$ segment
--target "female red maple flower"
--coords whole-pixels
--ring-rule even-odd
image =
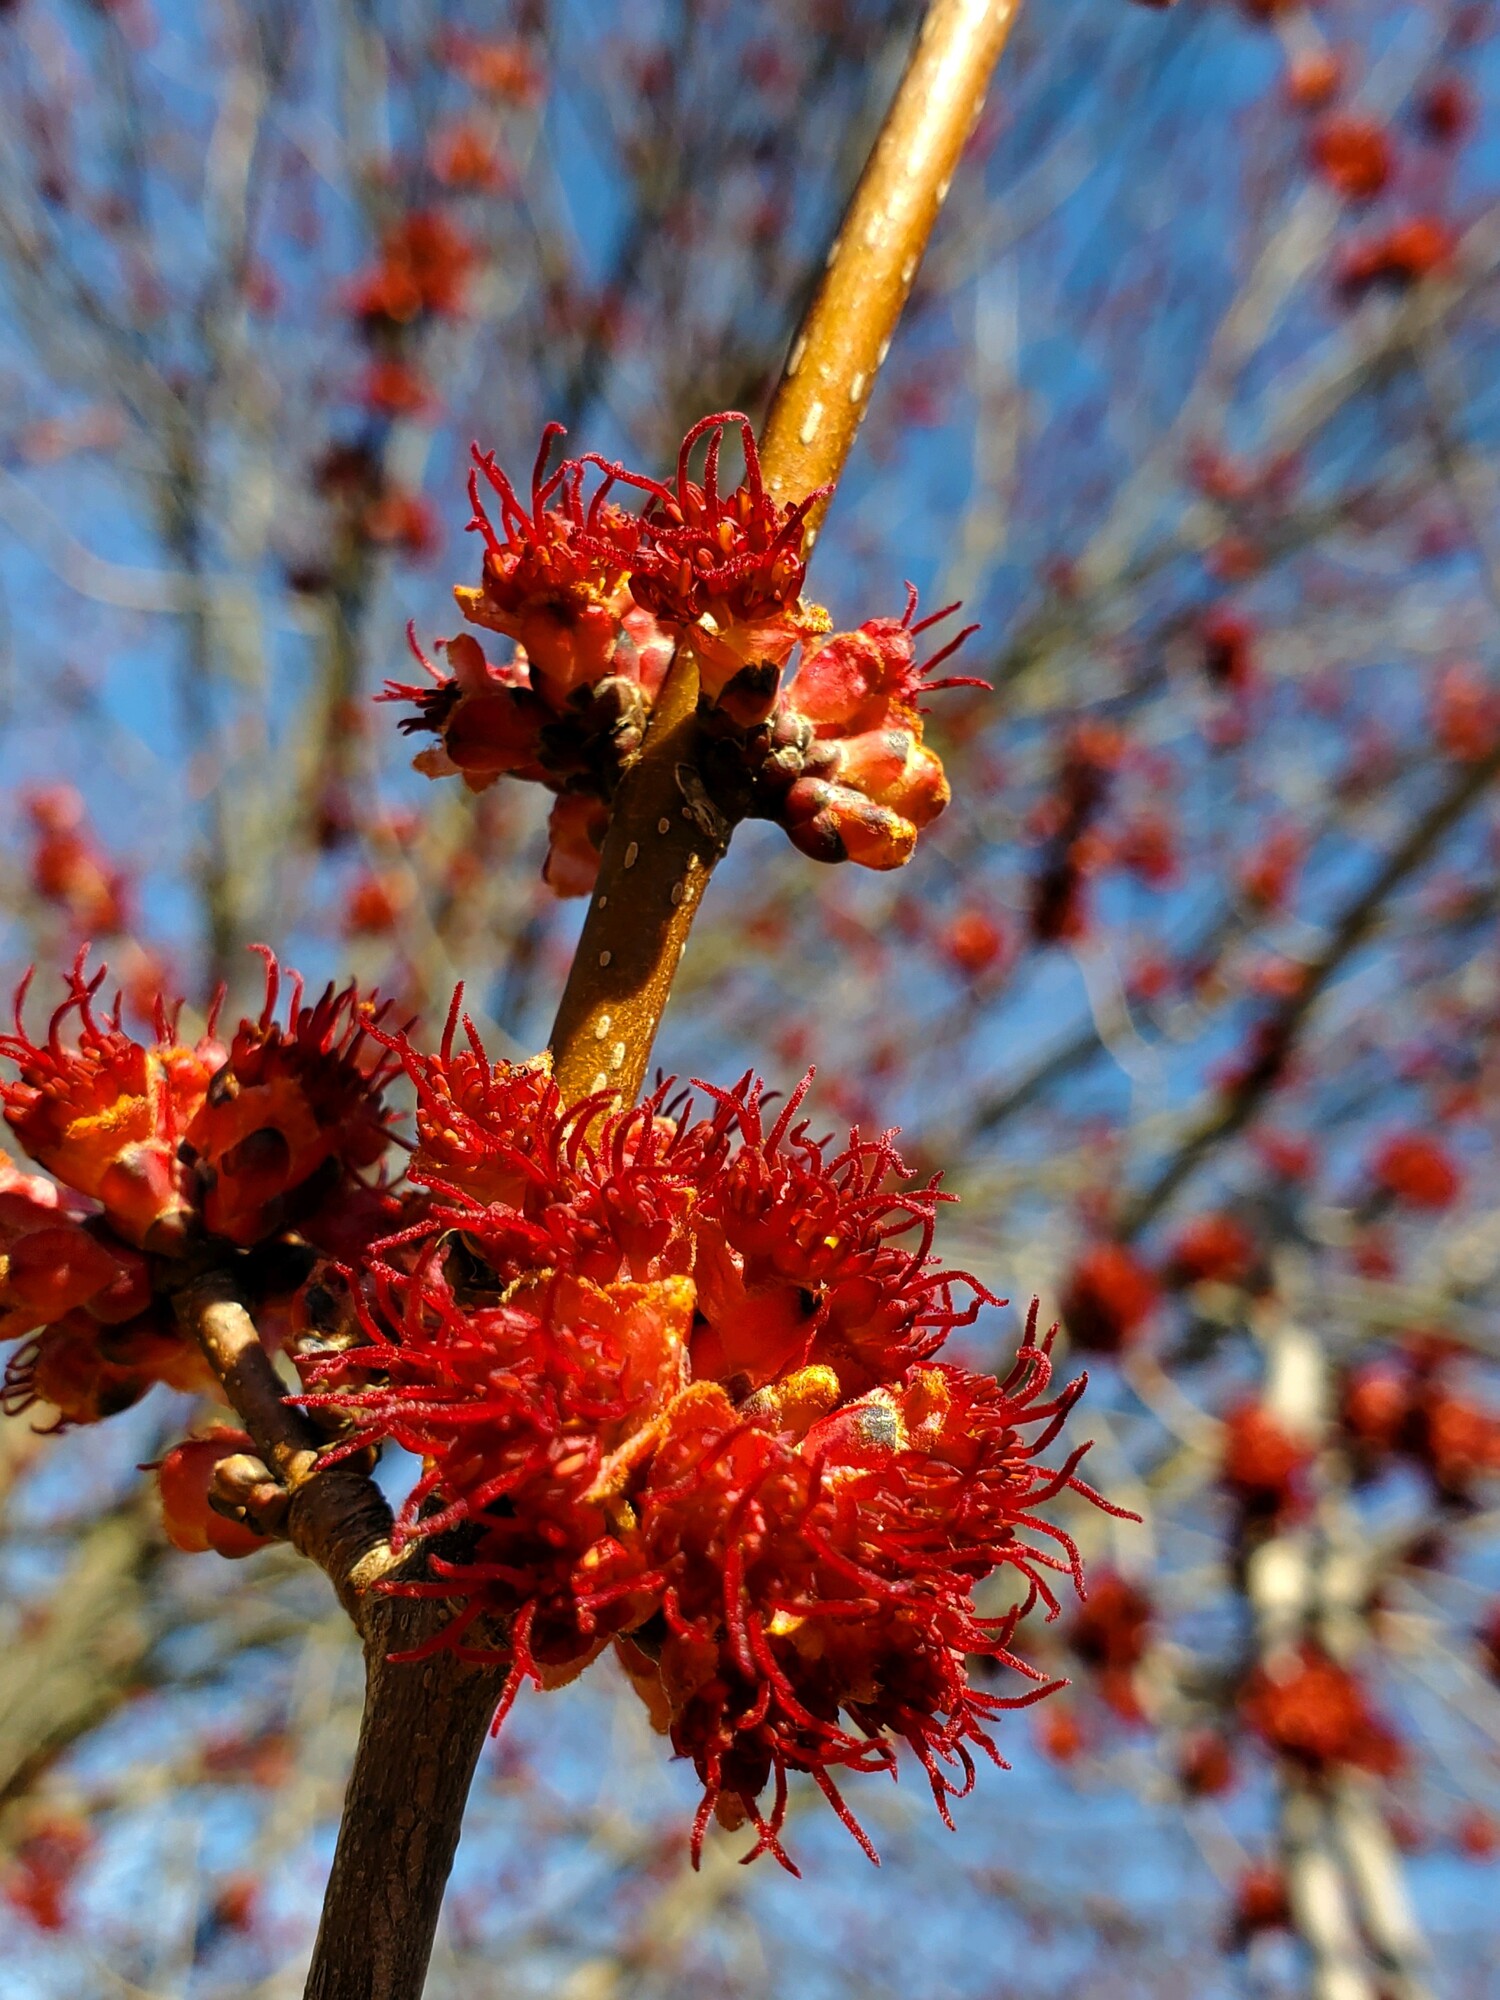
[[[1375,1182],[1393,1198],[1411,1207],[1436,1211],[1452,1206],[1462,1191],[1462,1177],[1449,1152],[1437,1141],[1417,1131],[1393,1134],[1376,1149],[1369,1169]]]
[[[1151,1271],[1122,1244],[1100,1241],[1085,1251],[1075,1264],[1064,1289],[1062,1313],[1071,1341],[1085,1352],[1115,1355],[1138,1343],[1159,1297],[1159,1286]]]
[[[737,1410],[718,1385],[688,1392],[673,1410],[639,1496],[640,1535],[660,1593],[661,1615],[620,1643],[626,1669],[680,1754],[691,1758],[705,1787],[692,1838],[696,1856],[711,1814],[731,1828],[750,1821],[760,1835],[756,1847],[792,1867],[781,1844],[789,1772],[808,1771],[872,1860],[876,1855],[835,1785],[834,1771],[896,1770],[896,1745],[904,1739],[926,1770],[941,1816],[975,1781],[972,1745],[1002,1763],[989,1729],[998,1714],[1041,1698],[1055,1689],[1011,1651],[1020,1617],[1039,1600],[1056,1613],[1048,1572],[1082,1577],[1073,1543],[1034,1511],[1069,1485],[1095,1498],[1075,1476],[1081,1449],[1055,1471],[1041,1469],[1035,1456],[1056,1433],[1082,1384],[1049,1398],[1048,1342],[1036,1343],[1034,1318],[1006,1383],[942,1365],[920,1367],[804,1427],[755,1398]],[[1021,1599],[1004,1617],[982,1618],[973,1607],[974,1585],[1004,1566],[1018,1573]],[[990,1657],[1033,1683],[1022,1695],[999,1697],[969,1686],[967,1656]]]
[[[1390,137],[1383,126],[1371,118],[1350,113],[1328,113],[1315,127],[1309,144],[1312,164],[1334,192],[1350,203],[1369,202],[1385,188],[1394,170],[1394,155]]]
[[[524,652],[525,684],[553,711],[560,711],[575,691],[615,674],[637,682],[653,697],[658,689],[671,653],[648,611],[626,586],[640,553],[641,523],[609,498],[623,470],[605,465],[603,479],[585,501],[586,461],[565,459],[550,475],[545,470],[553,443],[565,430],[556,422],[546,425],[533,471],[529,510],[492,454],[476,452],[468,486],[474,515],[470,525],[486,544],[482,580],[478,588],[457,587],[454,594],[466,619],[514,639]],[[498,532],[481,498],[481,475],[498,498],[501,518]]]
[[[839,1397],[856,1396],[935,1354],[954,1327],[971,1324],[990,1295],[962,1273],[939,1271],[930,1253],[940,1194],[937,1179],[914,1188],[890,1132],[872,1141],[853,1134],[847,1147],[833,1154],[795,1119],[812,1080],[806,1078],[768,1125],[763,1085],[748,1077],[732,1092],[714,1092],[716,1112],[695,1134],[715,1165],[699,1191],[691,1221],[700,1322],[693,1343],[694,1375],[759,1389],[793,1371],[817,1366],[831,1372]],[[953,1295],[957,1285],[970,1288],[971,1302],[960,1308]],[[914,1245],[899,1240],[915,1230]]]
[[[990,1750],[989,1720],[1033,1694],[1004,1700],[968,1688],[965,1659],[980,1651],[1019,1668],[1010,1647],[1021,1613],[1037,1601],[1056,1611],[1047,1571],[1079,1576],[1075,1549],[1036,1509],[1077,1480],[1078,1450],[1054,1471],[1039,1464],[1084,1383],[1049,1394],[1049,1347],[1031,1326],[1007,1383],[934,1362],[935,1350],[991,1296],[930,1256],[936,1185],[891,1191],[903,1170],[890,1136],[833,1151],[797,1119],[806,1085],[771,1120],[763,1087],[748,1077],[697,1117],[659,1092],[639,1108],[604,1114],[602,1099],[566,1108],[544,1065],[490,1065],[457,1000],[437,1054],[385,1036],[416,1088],[418,1143],[410,1174],[430,1197],[426,1214],[366,1258],[365,1342],[310,1363],[311,1403],[346,1415],[350,1452],[391,1437],[422,1458],[425,1471],[400,1516],[398,1540],[465,1531],[461,1551],[433,1554],[431,1584],[404,1586],[461,1606],[436,1643],[510,1660],[502,1716],[525,1678],[555,1686],[618,1636],[633,1680],[705,1784],[694,1847],[711,1815],[760,1829],[760,1850],[778,1854],[789,1772],[810,1771],[852,1827],[830,1772],[891,1767],[904,1739],[928,1768],[940,1805],[972,1779],[971,1745]],[[976,1614],[974,1585],[1005,1567],[1019,1572],[1023,1602],[999,1621]]]
[[[651,496],[641,522],[641,543],[633,558],[630,585],[635,601],[678,634],[690,630],[704,693],[717,702],[738,676],[742,698],[758,705],[757,722],[769,712],[779,673],[799,641],[827,628],[826,613],[803,602],[805,518],[829,490],[822,487],[794,504],[779,504],[765,488],[752,426],[740,412],[728,411],[704,417],[687,432],[680,449],[675,483],[667,484],[610,465],[609,472]],[[727,495],[718,489],[719,460],[725,430],[738,427],[742,437],[745,479]],[[695,445],[706,436],[709,440],[702,485],[691,479],[688,465]]]
[[[293,972],[285,1028],[276,1020],[281,974],[274,953],[259,946],[266,963],[266,998],[259,1018],[242,1020],[184,1135],[184,1156],[193,1164],[201,1187],[201,1219],[208,1232],[245,1247],[263,1239],[289,1220],[288,1199],[299,1194],[304,1207],[322,1188],[315,1179],[330,1163],[355,1176],[376,1166],[391,1144],[390,1115],[382,1104],[382,1091],[397,1064],[371,1037],[388,1008],[360,997],[353,983],[337,992],[331,981],[315,1003],[304,1006],[302,978]]]
[[[180,1147],[224,1058],[211,1021],[204,1037],[192,1049],[178,1042],[175,1016],[158,1000],[154,1046],[140,1044],[122,1030],[120,999],[102,1020],[94,1011],[94,1000],[106,976],[106,968],[85,979],[83,952],[66,978],[67,998],[53,1013],[44,1043],[33,1043],[24,1026],[23,1009],[31,975],[23,980],[16,998],[14,1035],[0,1037],[0,1053],[19,1069],[18,1080],[0,1085],[5,1117],[26,1153],[70,1188],[101,1203],[112,1228],[130,1244],[165,1252],[181,1245],[192,1222],[194,1203],[190,1171],[180,1157]],[[62,1040],[63,1026],[75,1012],[79,1021],[76,1045]]]
[[[1339,1767],[1354,1767],[1389,1777],[1404,1763],[1404,1749],[1391,1727],[1377,1714],[1359,1677],[1310,1641],[1295,1652],[1254,1669],[1240,1701],[1247,1722],[1272,1750],[1320,1776]]]

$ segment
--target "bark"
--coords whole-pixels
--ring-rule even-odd
[[[457,1847],[468,1791],[504,1679],[504,1668],[478,1668],[445,1651],[412,1663],[393,1662],[388,1655],[420,1644],[439,1625],[447,1610],[428,1601],[385,1599],[367,1615],[366,1691],[361,1730],[307,1986],[305,2000],[411,2000],[422,1992],[443,1895]]]

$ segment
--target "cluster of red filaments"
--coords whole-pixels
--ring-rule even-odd
[[[386,697],[415,703],[403,727],[440,737],[416,762],[429,777],[457,773],[475,790],[506,776],[543,784],[556,794],[546,878],[560,894],[590,889],[615,788],[640,746],[675,647],[690,644],[697,665],[701,710],[735,746],[736,812],[774,818],[814,857],[891,868],[909,859],[918,831],[942,810],[949,796],[941,764],[922,740],[919,697],[931,688],[983,684],[926,678],[967,633],[919,666],[915,639],[948,610],[914,624],[915,591],[903,617],[871,620],[855,632],[829,636],[827,614],[802,597],[807,518],[822,492],[787,505],[767,491],[749,421],[727,411],[701,420],[684,437],[674,482],[658,481],[592,454],[547,468],[561,425],[546,427],[526,502],[491,454],[474,453],[471,526],[485,545],[481,582],[454,592],[466,620],[515,642],[511,658],[494,664],[469,632],[444,642],[449,672],[433,669],[412,642],[434,686],[391,685]],[[745,476],[727,492],[720,483],[722,446],[738,432]],[[800,644],[805,652],[795,683],[782,693],[782,675]],[[706,448],[701,484],[689,472],[698,445]],[[645,497],[637,513],[618,504],[621,491]]]
[[[464,1531],[430,1562],[432,1583],[407,1587],[458,1603],[438,1643],[511,1662],[501,1715],[526,1679],[551,1687],[575,1675],[611,1642],[657,1725],[703,1780],[694,1854],[710,1820],[756,1828],[755,1850],[781,1859],[789,1774],[808,1772],[869,1850],[835,1783],[837,1772],[893,1770],[903,1740],[924,1764],[940,1807],[970,1787],[975,1747],[994,1756],[993,1718],[1049,1690],[1012,1652],[1018,1622],[1038,1602],[1055,1615],[1054,1573],[1082,1582],[1073,1542],[1037,1511],[1078,1481],[1079,1448],[1051,1470],[1040,1462],[1084,1385],[1051,1386],[1050,1344],[1031,1323],[1005,1382],[936,1359],[951,1328],[971,1323],[991,1295],[932,1256],[937,1186],[911,1184],[890,1135],[832,1150],[799,1117],[805,1085],[776,1114],[755,1080],[710,1095],[705,1116],[659,1092],[638,1109],[607,1114],[600,1100],[565,1109],[544,1065],[494,1065],[455,1013],[436,1056],[391,1039],[416,1090],[419,1143],[409,1172],[432,1202],[421,1222],[374,1251],[364,1312],[365,1343],[315,1363],[310,1404],[349,1421],[348,1450],[394,1438],[425,1466],[397,1527],[402,1540]],[[965,1662],[978,1653],[1016,1671],[1022,1691],[998,1696],[970,1687]],[[981,1613],[975,1587],[1000,1571],[1014,1578]]]
[[[41,1041],[33,1040],[23,1020],[29,976],[17,997],[14,1033],[0,1038],[0,1053],[17,1072],[0,1086],[5,1119],[24,1151],[54,1179],[0,1167],[0,1340],[24,1340],[5,1371],[4,1404],[8,1414],[45,1402],[63,1423],[90,1423],[128,1406],[158,1381],[185,1390],[210,1386],[203,1363],[177,1330],[170,1297],[179,1262],[201,1245],[215,1241],[249,1251],[293,1228],[346,1250],[354,1210],[362,1227],[387,1232],[395,1209],[364,1183],[390,1142],[380,1093],[393,1068],[387,1051],[367,1038],[383,1013],[348,988],[306,1005],[295,977],[284,1024],[279,1018],[280,972],[267,951],[267,996],[260,1016],[242,1021],[227,1046],[218,1038],[216,1005],[200,1038],[187,1042],[179,1030],[180,1008],[156,1002],[153,1040],[139,1041],[124,1028],[119,999],[105,1012],[98,1005],[105,970],[88,975],[81,953]]]

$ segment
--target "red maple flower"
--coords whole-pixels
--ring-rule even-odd
[[[356,1175],[377,1165],[390,1143],[390,1121],[380,1096],[397,1065],[369,1036],[388,1008],[360,998],[354,984],[336,992],[331,981],[315,1004],[303,1005],[301,976],[293,973],[285,1028],[276,1020],[281,974],[274,954],[260,946],[266,963],[266,998],[258,1019],[243,1019],[183,1136],[184,1149],[202,1185],[202,1223],[209,1232],[245,1247],[276,1231],[289,1217],[288,1199],[300,1193],[304,1207],[320,1188],[313,1181],[331,1162]]]
[[[1313,165],[1336,194],[1353,204],[1373,200],[1385,187],[1394,168],[1393,151],[1388,134],[1378,121],[1351,113],[1330,113],[1314,128],[1310,148]]]
[[[1377,1360],[1362,1365],[1352,1372],[1344,1386],[1340,1414],[1345,1429],[1356,1444],[1369,1453],[1386,1453],[1399,1449],[1412,1413],[1414,1388],[1409,1369],[1394,1361]]]
[[[1235,1781],[1236,1769],[1233,1748],[1218,1729],[1200,1729],[1190,1732],[1183,1740],[1178,1753],[1177,1772],[1179,1783],[1188,1796],[1198,1798],[1223,1796],[1231,1790]]]
[[[986,1620],[972,1606],[974,1582],[1004,1565],[1019,1572],[1027,1597],[1053,1603],[1046,1571],[1078,1572],[1070,1544],[1059,1557],[1034,1538],[1060,1535],[1033,1510],[1073,1478],[1076,1454],[1055,1474],[1039,1470],[1025,1426],[1056,1430],[1075,1394],[1049,1399],[1046,1349],[1028,1339],[1006,1384],[940,1365],[913,1368],[901,1384],[876,1390],[809,1425],[740,1413],[717,1385],[679,1401],[640,1495],[641,1538],[661,1591],[662,1628],[625,1641],[626,1664],[661,1697],[674,1749],[692,1759],[705,1788],[694,1831],[695,1850],[713,1811],[730,1827],[750,1819],[760,1835],[755,1849],[788,1861],[780,1844],[789,1771],[808,1770],[865,1850],[874,1853],[839,1794],[832,1772],[895,1769],[895,1743],[904,1738],[925,1766],[940,1813],[974,1783],[973,1745],[999,1761],[989,1727],[997,1715],[1051,1691],[1011,1650],[1020,1611]],[[1027,1693],[1004,1698],[974,1690],[964,1675],[967,1653],[998,1660],[1034,1683]],[[775,1786],[769,1814],[759,1804],[766,1784]]]
[[[1296,109],[1304,111],[1321,110],[1337,95],[1343,79],[1343,65],[1336,53],[1326,47],[1305,50],[1293,57],[1288,65],[1286,80],[1287,97]]]
[[[246,1556],[266,1546],[266,1539],[246,1524],[216,1511],[209,1502],[216,1465],[236,1454],[254,1454],[254,1445],[248,1434],[229,1426],[216,1424],[171,1448],[155,1468],[160,1493],[165,1533],[174,1546],[188,1553],[202,1553],[211,1549],[231,1560]]]
[[[849,860],[882,869],[903,865],[911,857],[918,833],[946,808],[951,795],[941,761],[923,740],[921,695],[956,686],[989,687],[973,677],[928,678],[978,627],[966,627],[926,661],[917,662],[915,638],[959,608],[953,604],[913,624],[918,594],[910,584],[904,617],[869,620],[859,630],[809,642],[777,716],[780,728],[811,739],[802,748],[800,771],[775,813],[797,847],[816,860]]]
[[[1081,937],[1087,926],[1087,881],[1103,860],[1107,848],[1094,829],[1108,802],[1126,742],[1114,726],[1089,719],[1073,726],[1064,737],[1055,787],[1034,813],[1032,827],[1045,844],[1042,861],[1031,887],[1031,930],[1039,945]]]
[[[1242,693],[1248,691],[1255,679],[1255,628],[1250,620],[1220,605],[1205,615],[1201,628],[1204,675],[1214,685]]]
[[[154,1046],[144,1046],[123,1032],[119,999],[102,1020],[92,1010],[107,969],[85,979],[83,952],[65,979],[67,997],[51,1018],[46,1040],[38,1045],[29,1038],[21,1018],[31,974],[23,981],[16,998],[15,1034],[0,1038],[0,1054],[17,1066],[19,1080],[0,1085],[6,1120],[28,1154],[70,1188],[101,1203],[111,1227],[129,1243],[155,1250],[170,1250],[183,1242],[193,1215],[193,1188],[179,1149],[225,1054],[213,1038],[212,1020],[204,1038],[192,1049],[177,1041],[175,1016],[157,1001]],[[76,1046],[65,1046],[61,1032],[70,1013],[80,1018]]]
[[[129,917],[129,883],[125,872],[113,866],[88,829],[83,799],[74,787],[60,784],[37,788],[25,795],[26,810],[36,836],[31,858],[31,882],[38,896],[65,913],[79,935],[95,937],[124,930]]]
[[[107,1326],[80,1309],[45,1327],[11,1354],[0,1389],[0,1412],[13,1417],[41,1403],[58,1411],[52,1430],[95,1423],[129,1408],[159,1382],[186,1393],[201,1394],[215,1383],[197,1346],[181,1337],[157,1308],[152,1307],[123,1324]]]
[[[1462,1193],[1462,1177],[1445,1147],[1419,1131],[1393,1134],[1378,1147],[1371,1161],[1371,1174],[1376,1183],[1398,1201],[1415,1208],[1438,1211],[1450,1207]]]
[[[1255,1243],[1245,1226],[1233,1217],[1219,1211],[1198,1216],[1185,1223],[1171,1244],[1167,1269],[1173,1282],[1185,1285],[1207,1282],[1241,1285],[1250,1276],[1256,1261]]]
[[[939,942],[943,955],[953,967],[969,980],[978,980],[1004,962],[1007,949],[1006,932],[991,914],[980,908],[968,907],[958,911],[942,931]]]
[[[1137,1343],[1159,1296],[1159,1285],[1150,1271],[1123,1245],[1103,1241],[1089,1248],[1075,1264],[1063,1291],[1062,1316],[1073,1343],[1085,1352],[1116,1354]]]
[[[926,1766],[943,1810],[997,1712],[1027,1699],[979,1695],[966,1684],[965,1656],[984,1652],[1009,1665],[1018,1616],[1037,1598],[1055,1610],[1047,1570],[1078,1576],[1076,1551],[1035,1509],[1076,1479],[1081,1449],[1051,1472],[1037,1463],[1084,1384],[1050,1395],[1048,1347],[1031,1326],[1006,1384],[934,1362],[949,1329],[970,1322],[990,1294],[930,1256],[936,1184],[911,1186],[890,1135],[834,1151],[797,1119],[806,1084],[772,1117],[760,1084],[710,1091],[706,1116],[657,1093],[640,1107],[601,1115],[602,1097],[565,1107],[545,1065],[491,1065],[456,999],[437,1054],[383,1036],[416,1087],[418,1142],[410,1177],[428,1195],[425,1215],[367,1257],[362,1343],[308,1362],[309,1401],[350,1419],[346,1451],[391,1437],[422,1458],[425,1471],[399,1517],[398,1541],[466,1528],[463,1555],[433,1554],[430,1593],[461,1605],[437,1643],[510,1659],[502,1716],[525,1678],[556,1686],[618,1636],[630,1676],[705,1785],[694,1850],[712,1813],[731,1826],[750,1821],[778,1859],[788,1772],[809,1770],[863,1842],[829,1775],[836,1769],[891,1769],[903,1737]],[[974,1611],[974,1584],[1007,1565],[1021,1572],[1025,1603],[998,1621]]]
[[[823,487],[793,504],[778,503],[764,487],[752,426],[741,413],[730,411],[704,417],[690,428],[680,448],[676,479],[671,485],[610,465],[609,472],[651,496],[641,521],[641,542],[632,565],[631,590],[638,604],[679,634],[690,630],[704,692],[716,702],[736,676],[769,670],[770,686],[800,640],[826,629],[826,616],[800,599],[805,572],[803,549],[806,516],[828,491]],[[745,463],[745,479],[726,495],[718,487],[719,461],[724,432],[733,427],[740,431]],[[703,484],[690,478],[689,461],[695,444],[708,437]]]
[[[1302,1510],[1307,1503],[1306,1480],[1314,1455],[1308,1444],[1285,1428],[1262,1404],[1246,1402],[1228,1413],[1225,1420],[1221,1479],[1226,1489],[1249,1515],[1279,1519]]]
[[[1249,1867],[1242,1873],[1235,1889],[1231,1933],[1231,1941],[1241,1949],[1251,1938],[1268,1930],[1289,1929],[1292,1923],[1292,1910],[1286,1878],[1279,1867],[1262,1862]]]
[[[1456,247],[1455,233],[1441,219],[1431,216],[1417,216],[1395,225],[1376,236],[1347,246],[1340,256],[1336,277],[1339,292],[1347,301],[1356,302],[1378,285],[1402,291],[1450,267]]]
[[[1405,1759],[1398,1737],[1373,1708],[1364,1685],[1354,1673],[1309,1641],[1295,1652],[1255,1668],[1240,1699],[1247,1722],[1273,1751],[1319,1775],[1342,1766],[1361,1768],[1378,1775],[1394,1775]]]
[[[464,234],[444,211],[420,209],[390,225],[382,237],[380,262],[352,283],[348,305],[355,316],[374,328],[384,322],[401,326],[423,313],[449,317],[462,312],[477,252]]]
[[[1476,107],[1472,91],[1463,78],[1450,74],[1435,79],[1421,95],[1417,108],[1419,120],[1426,136],[1437,144],[1452,145],[1466,136],[1475,119]]]
[[[546,425],[533,470],[529,510],[492,454],[475,452],[468,488],[474,512],[470,526],[486,544],[482,578],[478,588],[457,587],[454,594],[466,619],[512,638],[524,651],[525,684],[553,710],[560,710],[577,687],[591,686],[612,672],[640,680],[654,695],[670,651],[627,587],[632,566],[640,559],[642,524],[609,498],[624,469],[603,466],[604,477],[585,498],[588,462],[566,459],[549,475],[545,467],[554,441],[565,433],[560,423]],[[481,475],[500,503],[498,532],[481,498]]]
[[[1083,1603],[1074,1614],[1066,1637],[1069,1649],[1097,1675],[1102,1696],[1125,1721],[1138,1721],[1141,1713],[1132,1679],[1148,1648],[1154,1606],[1147,1592],[1116,1572],[1108,1571],[1096,1576]]]
[[[81,1308],[102,1323],[122,1323],[145,1311],[151,1296],[147,1262],[137,1252],[85,1225],[89,1217],[84,1205],[66,1203],[56,1185],[39,1176],[27,1176],[6,1158],[0,1163],[0,1342],[15,1339]]]

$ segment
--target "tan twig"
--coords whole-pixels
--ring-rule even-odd
[[[795,501],[839,478],[944,197],[1020,0],[935,0],[832,250],[825,276],[792,346],[763,434],[760,454],[767,486],[783,502]],[[597,884],[550,1042],[559,1083],[569,1099],[608,1089],[630,1102],[639,1092],[671,983],[709,875],[728,845],[733,826],[711,802],[697,771],[697,663],[684,645],[670,669],[640,759],[620,786]]]

